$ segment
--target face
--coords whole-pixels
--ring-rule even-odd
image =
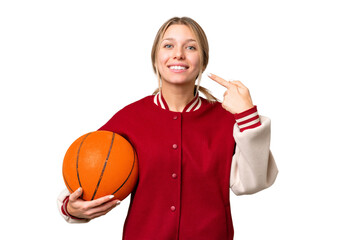
[[[188,84],[194,84],[197,76],[200,70],[200,53],[198,44],[194,35],[191,31],[190,28],[185,25],[171,25],[166,31],[162,39],[161,38],[160,48],[158,51],[156,64],[164,84],[175,84],[179,85]]]

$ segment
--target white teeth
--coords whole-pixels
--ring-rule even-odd
[[[170,66],[170,69],[181,70],[185,70],[186,68],[182,66]]]

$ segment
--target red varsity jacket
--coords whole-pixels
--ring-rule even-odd
[[[236,195],[251,194],[271,186],[275,180],[278,170],[269,148],[270,140],[270,120],[264,116],[259,117],[256,106],[242,113],[233,115],[222,108],[221,103],[211,103],[197,95],[185,108],[182,113],[170,111],[164,98],[159,93],[154,96],[149,96],[127,106],[114,115],[100,130],[113,131],[126,137],[133,145],[137,151],[139,162],[139,181],[131,196],[130,206],[124,226],[123,239],[128,240],[170,240],[174,239],[185,240],[200,239],[213,240],[232,240],[234,234],[231,215],[229,197],[230,187]],[[58,196],[58,205],[61,215],[69,222],[89,222],[85,219],[77,219],[69,215],[66,210],[68,201],[69,192],[65,190]],[[243,134],[245,129],[252,129]]]
[[[222,240],[233,239],[233,227],[230,209],[229,196],[229,184],[231,163],[235,145],[233,136],[234,116],[222,108],[220,103],[210,103],[200,97],[201,105],[196,111],[172,112],[154,105],[154,99],[161,105],[161,99],[156,99],[152,95],[127,106],[115,114],[100,130],[112,131],[122,135],[130,141],[137,151],[139,162],[139,180],[136,188],[131,195],[131,201],[127,217],[124,225],[123,240],[168,240],[172,239],[187,240]],[[192,105],[190,102],[186,108]]]

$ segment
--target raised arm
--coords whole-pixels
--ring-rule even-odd
[[[230,186],[232,190],[236,195],[251,194],[267,188],[273,184],[277,176],[278,170],[270,149],[270,119],[263,117],[259,117],[256,106],[253,105],[249,90],[241,81],[227,81],[213,74],[208,74],[210,78],[227,89],[224,94],[224,99],[222,105],[223,108],[234,115],[236,122],[233,130],[233,134],[236,145],[235,153],[232,160],[230,180]]]

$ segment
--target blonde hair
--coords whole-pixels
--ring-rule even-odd
[[[161,77],[159,72],[156,66],[157,54],[160,47],[160,41],[163,37],[167,29],[172,25],[185,25],[190,28],[194,35],[199,47],[200,55],[200,64],[201,68],[197,77],[198,83],[195,87],[196,87],[196,92],[199,91],[204,95],[207,100],[212,101],[218,101],[210,92],[209,90],[205,88],[200,86],[202,74],[206,68],[208,63],[209,57],[209,48],[207,38],[204,31],[198,23],[192,19],[188,17],[173,17],[167,21],[160,27],[154,40],[151,53],[151,57],[153,69],[157,77],[158,81],[158,85],[159,87],[155,90],[153,94],[159,93],[161,86]]]

